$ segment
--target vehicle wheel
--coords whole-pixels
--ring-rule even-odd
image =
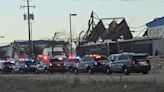
[[[73,73],[73,69],[71,68],[69,72],[72,73]]]
[[[109,70],[111,69],[107,67],[106,70],[106,74],[112,74],[111,70]]]
[[[89,74],[93,74],[93,70],[90,68],[88,68],[88,72]]]
[[[48,70],[46,66],[44,70],[46,71],[44,72],[48,74]]]
[[[76,68],[74,68],[74,74],[78,75],[76,74],[78,74],[78,69]]]
[[[23,69],[20,69],[20,73],[23,74],[24,73]]]
[[[12,74],[15,74],[15,72],[12,68],[12,72],[11,70]]]
[[[47,74],[50,72],[46,69],[45,72]]]
[[[124,75],[129,75],[129,72],[127,68],[125,68],[127,67],[123,68],[123,71]]]
[[[142,72],[142,74],[147,74],[148,72],[149,71],[146,71]]]
[[[39,74],[39,70],[36,70],[35,73],[38,74]]]
[[[69,70],[70,73],[73,73],[73,68],[72,66]]]

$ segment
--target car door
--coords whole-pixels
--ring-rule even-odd
[[[15,72],[19,72],[20,68],[21,67],[19,62],[17,60],[16,62],[13,66],[13,68]]]
[[[122,67],[125,65],[128,60],[128,56],[123,54],[119,56],[117,62],[116,66],[117,70],[117,71],[121,72],[122,71]]]
[[[88,56],[87,56],[83,58],[81,63],[79,64],[79,68],[85,70],[83,69],[88,69],[86,68],[90,65],[91,61],[91,58]]]
[[[118,66],[117,65],[119,56],[117,55],[113,55],[111,58],[110,64],[112,72],[113,71],[117,71]]]

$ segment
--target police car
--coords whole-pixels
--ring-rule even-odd
[[[141,73],[146,74],[150,71],[151,67],[148,57],[148,55],[144,53],[121,53],[119,54],[114,54],[109,57],[109,61],[106,65],[105,67],[106,73],[111,74],[113,72],[121,72],[125,74],[125,75],[129,75],[131,73]]]

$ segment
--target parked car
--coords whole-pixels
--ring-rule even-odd
[[[19,61],[20,63],[20,72],[23,73],[33,72],[37,72],[37,64],[35,59],[31,59],[25,58],[27,59],[23,59]]]
[[[18,63],[18,61],[13,60],[15,61],[11,60],[13,61],[7,60],[9,61],[1,62],[0,68],[1,66],[1,72],[4,73],[16,73],[17,72],[18,74],[20,67]]]
[[[20,73],[20,70],[21,66],[19,61],[15,61],[14,65],[13,63],[13,68],[12,72],[15,73]]]
[[[3,73],[8,73],[13,71],[13,66],[14,64],[10,62],[3,62],[2,74]]]
[[[88,72],[89,74],[93,74],[95,72],[102,72],[105,70],[103,69],[105,64],[106,64],[108,60],[107,56],[103,55],[85,55],[80,62],[74,64],[74,68],[73,69],[75,74],[78,74],[80,72]]]
[[[37,68],[36,73],[45,72],[47,72],[48,62],[42,61],[38,61],[36,66]]]
[[[49,59],[49,64],[47,68],[47,71],[50,72],[65,72],[66,71],[65,62],[64,64],[65,59],[61,57],[56,57],[58,58],[53,58]]]
[[[3,60],[0,60],[0,74],[2,72],[3,64]]]
[[[80,57],[70,56],[70,57],[66,59],[65,64],[66,70],[70,72],[73,72],[73,68],[74,64],[80,60],[82,59]]]
[[[122,72],[126,75],[129,75],[131,73],[141,73],[146,74],[150,71],[151,67],[150,63],[149,62],[148,55],[144,53],[122,53],[120,54],[114,54],[109,57],[109,61],[106,65],[105,68],[106,73],[111,74],[113,72]]]

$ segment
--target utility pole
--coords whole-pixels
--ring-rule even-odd
[[[30,20],[34,20],[34,14],[32,14],[30,13],[30,9],[31,7],[34,8],[36,7],[34,6],[30,6],[29,1],[30,0],[26,0],[27,4],[28,5],[24,5],[19,8],[27,8],[27,14],[28,15],[24,14],[24,20],[27,20],[28,22],[28,31],[29,45],[29,55],[32,55],[32,51],[33,53],[32,48],[31,35],[31,28],[32,30],[31,26],[30,22],[31,24]]]

